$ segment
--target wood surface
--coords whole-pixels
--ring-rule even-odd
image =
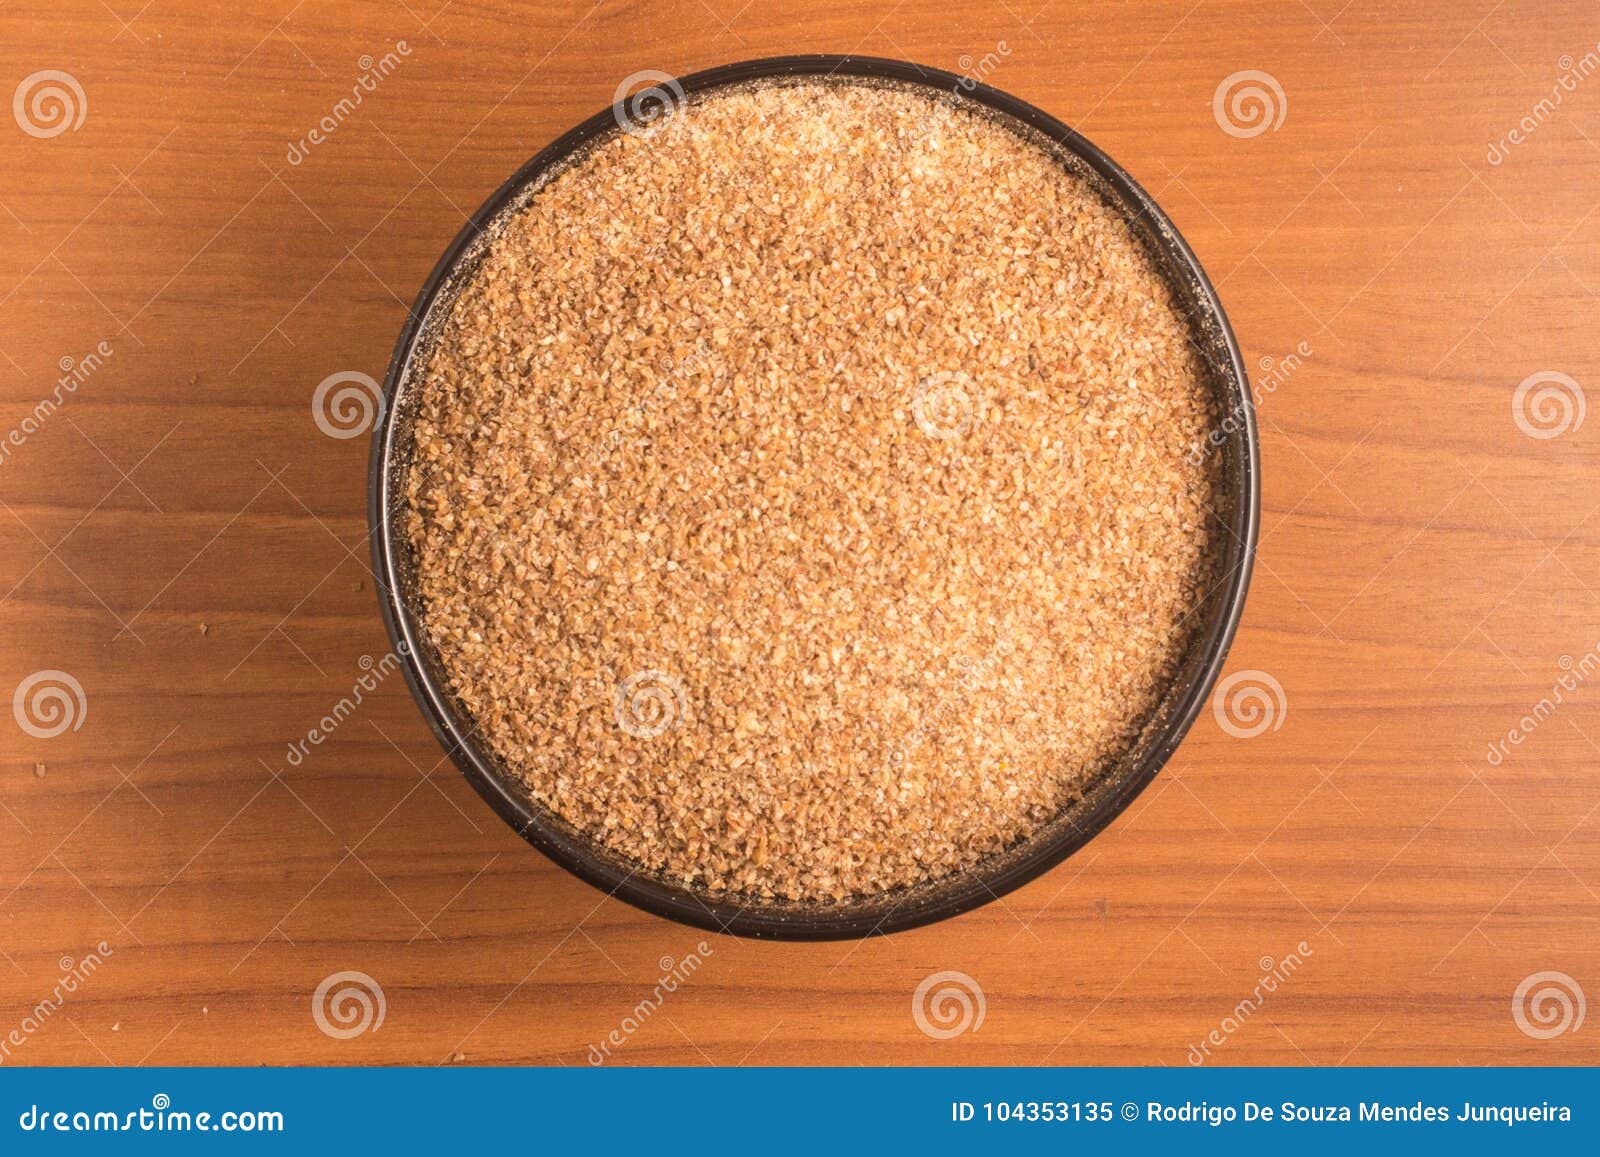
[[[0,699],[40,671],[66,671],[85,691],[76,729],[41,739],[0,711],[0,1041],[104,942],[99,968],[3,1058],[8,1063],[583,1063],[656,986],[663,960],[710,948],[696,974],[612,1051],[617,1063],[1180,1064],[1303,941],[1302,966],[1214,1049],[1214,1064],[1595,1063],[1600,1022],[1531,1037],[1512,1012],[1519,984],[1550,971],[1600,999],[1600,694],[1583,673],[1600,640],[1600,413],[1554,437],[1530,437],[1517,422],[1517,385],[1546,371],[1571,405],[1600,385],[1600,88],[1593,3],[1089,3],[589,2],[12,0],[0,8],[0,99],[43,69],[70,73],[84,94],[81,126],[38,137],[0,106],[0,432],[20,430],[63,372],[105,343],[111,354],[0,462]],[[387,649],[366,564],[366,438],[329,438],[313,419],[313,391],[342,370],[381,376],[409,302],[465,216],[537,148],[611,101],[621,79],[648,68],[678,75],[732,60],[808,51],[860,52],[973,71],[1083,130],[1157,196],[1213,275],[1264,393],[1260,414],[1265,508],[1257,571],[1228,672],[1265,671],[1284,691],[1274,726],[1252,739],[1229,735],[1208,709],[1154,786],[1088,848],[1032,885],[955,921],[869,942],[794,946],[707,936],[611,901],[525,847],[445,761],[397,674],[296,766],[287,753]],[[320,1030],[311,1008],[319,982],[348,969],[368,974],[383,990],[382,1027],[341,1040]],[[925,977],[964,972],[983,990],[982,1025],[945,1040],[920,1031],[912,996]],[[1281,87],[1282,122],[1250,137],[1225,132],[1213,105],[1220,84],[1252,69]],[[289,152],[399,40],[410,53],[297,164]],[[1495,764],[1487,754],[1566,674],[1576,686]]]

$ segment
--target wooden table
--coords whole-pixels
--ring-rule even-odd
[[[1187,1063],[1212,1031],[1215,1063],[1564,1063],[1600,1061],[1600,1025],[1543,1024],[1529,987],[1600,996],[1600,414],[1578,422],[1583,390],[1600,388],[1600,39],[1593,4],[1117,3],[1017,0],[949,5],[711,0],[681,4],[278,1],[258,15],[212,0],[15,0],[0,10],[0,95],[58,85],[76,111],[30,104],[0,126],[0,430],[13,432],[0,465],[0,694],[51,671],[71,715],[0,726],[0,1035],[7,1063],[528,1062],[580,1065],[616,1029],[621,1063]],[[610,101],[620,80],[647,67],[680,74],[734,59],[807,51],[859,51],[977,73],[1084,130],[1159,197],[1217,281],[1262,390],[1264,525],[1255,582],[1228,670],[1263,672],[1283,690],[1271,727],[1241,739],[1206,712],[1159,780],[1085,852],[1000,903],[934,927],[859,944],[786,945],[704,936],[608,900],[526,848],[442,757],[397,674],[296,765],[287,753],[387,650],[366,565],[365,438],[326,435],[312,413],[317,385],[346,370],[380,377],[409,301],[465,215],[539,146]],[[953,969],[983,991],[982,1027],[933,1040],[912,1015],[919,983]],[[343,1037],[337,1014],[312,1015],[319,984],[354,970],[382,989],[382,1027]],[[624,1020],[692,952],[700,968],[631,1032]],[[1241,84],[1265,93],[1267,113],[1228,100]]]

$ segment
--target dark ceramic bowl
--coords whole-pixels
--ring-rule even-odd
[[[953,916],[998,898],[1054,867],[1108,825],[1153,779],[1190,728],[1216,681],[1239,620],[1251,571],[1259,517],[1258,446],[1248,381],[1237,344],[1216,293],[1188,245],[1154,201],[1111,158],[1067,126],[1017,98],[948,72],[885,59],[817,55],[776,58],[727,65],[680,79],[671,95],[692,101],[712,89],[754,82],[781,83],[790,78],[918,87],[965,101],[1050,150],[1122,208],[1165,273],[1192,323],[1229,421],[1226,433],[1207,452],[1220,454],[1223,495],[1219,515],[1230,531],[1221,547],[1221,580],[1202,606],[1203,625],[1164,698],[1125,757],[1057,818],[1020,844],[960,874],[926,885],[841,904],[811,905],[712,897],[651,874],[593,842],[535,801],[476,736],[474,726],[448,690],[448,680],[423,630],[413,592],[413,566],[404,526],[404,486],[415,397],[410,375],[423,360],[437,321],[449,313],[457,292],[484,254],[483,236],[501,215],[517,211],[543,179],[596,139],[615,132],[628,111],[621,100],[559,138],[525,164],[483,204],[438,261],[399,337],[385,383],[385,405],[374,432],[369,488],[374,570],[387,632],[404,662],[408,684],[438,738],[473,787],[533,846],[600,889],[651,912],[706,929],[747,936],[803,940],[851,938],[902,930]]]

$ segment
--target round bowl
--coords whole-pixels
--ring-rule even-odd
[[[958,915],[1017,888],[1057,865],[1108,825],[1155,777],[1200,712],[1219,674],[1240,617],[1250,576],[1259,520],[1258,444],[1249,387],[1239,348],[1215,291],[1185,240],[1147,193],[1112,159],[1068,126],[1013,96],[956,74],[900,61],[852,56],[808,55],[740,62],[664,83],[672,98],[692,101],[709,90],[756,81],[826,78],[916,86],[965,101],[1049,149],[1124,210],[1188,314],[1227,419],[1202,452],[1221,455],[1220,520],[1229,532],[1221,547],[1217,584],[1201,605],[1204,622],[1162,700],[1125,756],[1054,820],[1012,848],[944,880],[845,903],[799,904],[703,894],[651,873],[598,845],[541,805],[476,737],[474,724],[450,694],[447,677],[427,640],[412,593],[413,567],[403,521],[410,424],[418,391],[410,388],[411,372],[423,359],[436,320],[448,314],[460,287],[479,262],[496,218],[517,210],[548,176],[596,138],[617,131],[630,115],[624,97],[567,133],[530,159],[477,210],[437,263],[399,335],[384,385],[384,404],[374,430],[369,479],[369,509],[375,582],[386,627],[414,696],[443,747],[475,789],[523,838],[566,869],[604,891],[648,911],[708,930],[746,936],[801,940],[853,938],[902,930]]]

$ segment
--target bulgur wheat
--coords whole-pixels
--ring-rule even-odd
[[[419,613],[455,694],[488,746],[541,804],[645,870],[711,894],[833,902],[943,878],[1026,839],[1120,757],[1160,699],[1189,643],[1212,573],[1215,478],[1190,452],[1215,420],[1211,383],[1174,296],[1122,214],[1046,149],[960,103],[893,86],[811,82],[714,93],[596,145],[533,195],[490,241],[410,387],[420,390],[406,490]]]

